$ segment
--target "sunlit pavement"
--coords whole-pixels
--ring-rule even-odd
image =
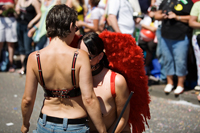
[[[154,85],[149,87],[150,96],[151,96],[150,110],[151,114],[151,119],[148,121],[149,125],[149,129],[146,125],[146,129],[145,133],[150,133],[148,132],[157,133],[200,133],[200,105],[196,98],[198,92],[191,90],[185,92],[178,97],[173,94],[173,92],[168,95],[165,94],[163,90],[165,85]],[[21,101],[24,90],[25,85],[25,81],[26,75],[20,75],[17,73],[0,72],[0,114],[1,119],[0,120],[0,133],[19,133],[21,126],[22,122],[21,111]],[[31,118],[30,122],[31,124],[30,128],[30,132],[36,128],[36,125],[39,114],[43,99],[43,90],[39,85],[37,93],[37,97],[34,108]]]

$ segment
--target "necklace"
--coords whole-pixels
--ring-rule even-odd
[[[98,74],[103,70],[103,66],[98,63],[99,64],[97,64],[93,66],[91,66],[92,72],[92,76],[94,76]]]

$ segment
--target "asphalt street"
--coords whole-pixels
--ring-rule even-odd
[[[146,130],[145,133],[200,133],[200,104],[196,99],[196,93],[192,91],[188,91],[176,98],[173,94],[165,95],[163,92],[164,85],[157,85],[155,86],[150,86],[149,89],[151,98],[150,109],[151,114],[151,118],[148,122],[150,127],[146,126]],[[0,118],[1,116],[0,123],[0,133],[19,133],[21,128],[22,121],[21,112],[21,101],[25,86],[25,80],[26,76],[24,75],[22,76],[16,73],[0,72]],[[30,122],[31,126],[30,127],[30,132],[36,128],[36,125],[39,114],[43,99],[43,89],[39,86],[38,88],[36,101]]]

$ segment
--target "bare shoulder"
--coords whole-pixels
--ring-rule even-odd
[[[36,59],[36,57],[37,51],[32,52],[28,57],[28,60],[32,60]]]
[[[89,61],[89,57],[87,53],[88,52],[83,51],[85,50],[80,49],[78,50],[79,56],[79,58],[84,59],[88,59]]]
[[[27,63],[28,67],[29,67],[33,68],[36,64],[36,55],[37,51],[35,51],[31,53],[28,57],[28,65]]]
[[[127,85],[126,80],[123,75],[122,75],[118,73],[116,73],[115,83],[117,87],[122,87]]]
[[[80,49],[78,49],[78,51],[79,53],[84,55],[85,54],[86,55],[87,54],[84,50]]]
[[[83,67],[84,66],[84,68],[86,64],[89,65],[89,57],[87,53],[81,49],[78,50],[78,55],[77,60],[79,61],[76,63]],[[83,65],[83,64],[84,64],[85,65]]]
[[[122,75],[118,73],[116,73],[115,82],[115,89],[116,93],[119,93],[126,92],[128,89],[126,80],[123,75]]]

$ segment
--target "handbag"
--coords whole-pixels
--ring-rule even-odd
[[[111,27],[113,26],[108,25],[108,23],[106,21],[104,28],[105,29],[112,32],[115,32],[113,28]]]

